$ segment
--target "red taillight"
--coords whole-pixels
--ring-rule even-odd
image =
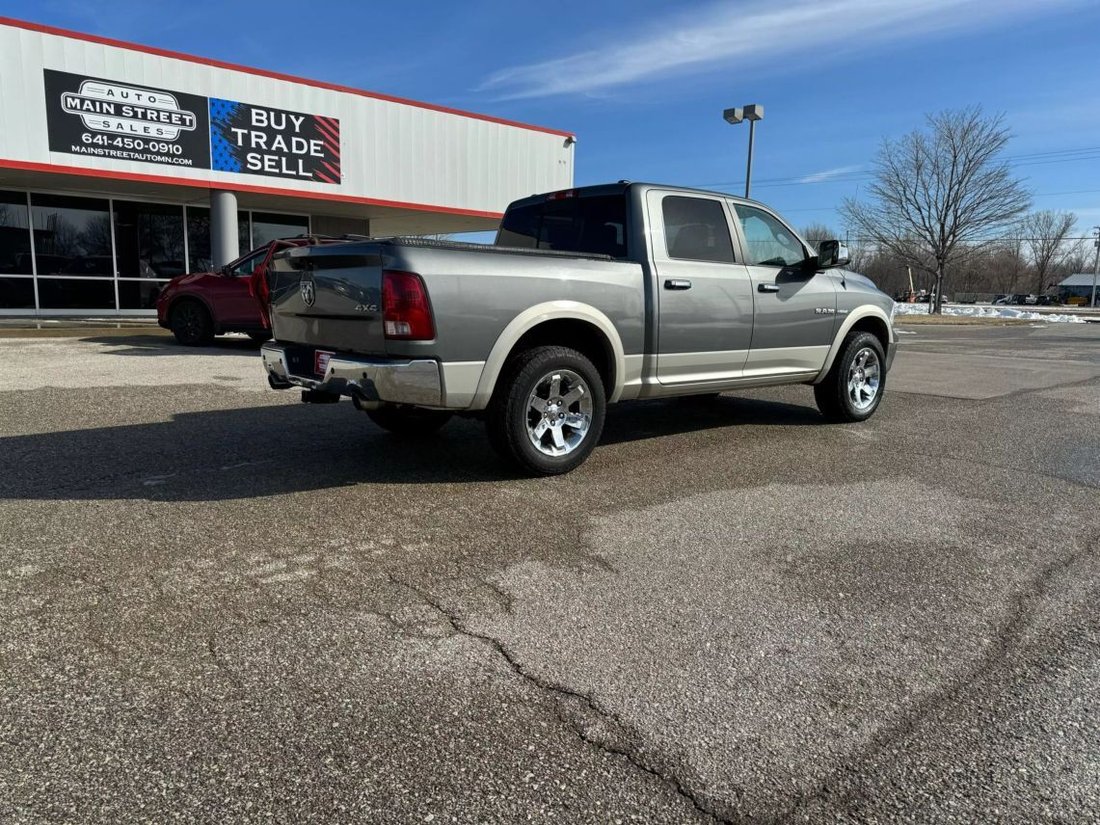
[[[408,272],[387,270],[382,273],[382,301],[384,332],[386,338],[406,340],[430,340],[434,338],[434,324],[426,290],[423,282],[419,275]]]

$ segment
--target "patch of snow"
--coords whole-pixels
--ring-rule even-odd
[[[997,319],[1010,319],[1036,321],[1052,323],[1086,323],[1085,319],[1077,315],[1061,313],[1044,313],[1002,306],[952,305],[944,305],[941,313],[946,316],[956,316]],[[894,303],[893,317],[905,315],[928,315],[928,304],[909,303]]]

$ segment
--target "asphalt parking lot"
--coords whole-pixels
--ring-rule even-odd
[[[823,425],[806,386],[759,390],[710,401],[626,404],[610,413],[602,445],[579,471],[558,479],[515,478],[497,461],[475,421],[453,421],[432,441],[409,444],[385,435],[348,404],[311,407],[265,387],[255,346],[242,340],[199,353],[150,335],[0,341],[0,819],[6,822],[599,821],[1096,821],[1100,796],[1100,325],[914,327],[906,332],[883,408],[865,425]]]

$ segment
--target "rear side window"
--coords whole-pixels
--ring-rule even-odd
[[[669,196],[662,200],[662,209],[665,232],[666,247],[670,258],[727,263],[733,263],[735,259],[725,209],[720,201],[689,197]]]
[[[607,255],[616,258],[625,258],[627,253],[625,206],[626,198],[622,195],[566,198],[509,209],[504,218],[495,245],[535,249],[543,249]]]

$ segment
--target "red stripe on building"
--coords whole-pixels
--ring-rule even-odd
[[[487,218],[499,220],[504,213],[446,206],[346,195],[335,193],[297,190],[227,181],[203,180],[164,175],[155,175],[76,167],[14,160],[0,158],[0,168],[102,179],[180,186],[211,190],[227,190],[280,196],[303,200],[329,201],[443,214]]]

